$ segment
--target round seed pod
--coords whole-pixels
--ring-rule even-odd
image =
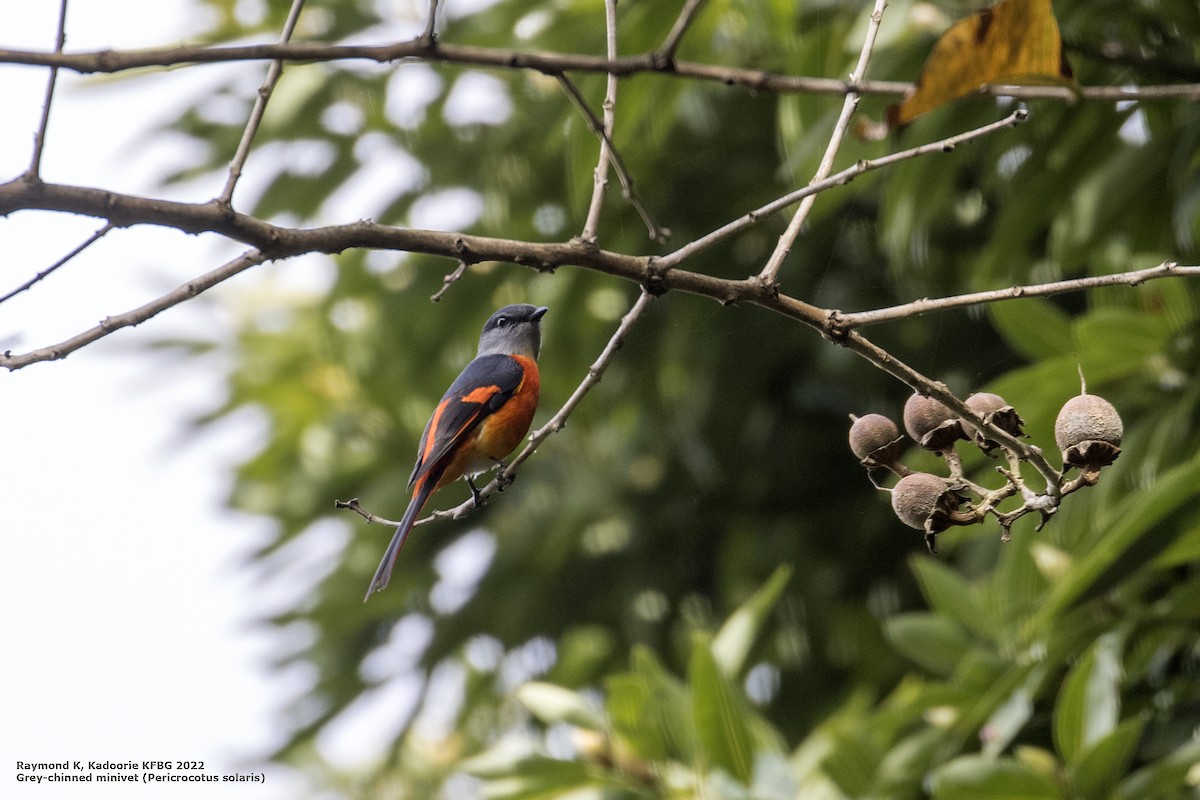
[[[964,438],[963,432],[958,419],[948,408],[935,399],[915,393],[905,402],[903,418],[905,427],[910,437],[923,448],[934,451],[941,451],[951,447],[956,440]]]
[[[851,416],[853,422],[849,432],[849,444],[852,451],[863,466],[869,469],[886,468],[898,474],[904,474],[908,471],[897,461],[901,448],[902,438],[896,425],[890,418],[879,414],[868,414],[861,417]]]
[[[926,544],[931,553],[937,552],[936,535],[953,525],[966,525],[980,522],[983,518],[969,507],[960,509],[967,500],[957,493],[957,487],[946,480],[930,474],[909,472],[899,480],[891,492],[893,509],[899,519],[912,528],[923,531]]]
[[[1101,467],[1112,464],[1120,453],[1120,444],[1123,434],[1123,423],[1117,411],[1107,400],[1095,395],[1081,394],[1068,400],[1060,410],[1055,423],[1055,438],[1065,465],[1079,467],[1087,471],[1096,471]]]
[[[908,526],[918,530],[926,531],[926,525],[950,490],[945,480],[929,473],[916,472],[901,478],[891,492],[891,504],[898,518]]]
[[[899,430],[895,423],[884,415],[872,413],[859,417],[852,417],[853,422],[849,432],[849,441],[850,447],[855,456],[864,460],[877,450],[891,444],[900,438]]]
[[[1022,428],[1024,421],[1015,410],[1000,396],[993,393],[981,392],[970,395],[964,403],[987,421],[1013,436],[1022,437],[1026,435]],[[966,420],[962,420],[961,424],[965,435],[987,454],[999,446],[999,443],[987,438],[982,431]]]

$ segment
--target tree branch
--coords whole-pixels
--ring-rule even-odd
[[[435,42],[436,36],[436,27],[438,4],[438,0],[429,0],[429,12],[425,29],[421,36],[422,40],[431,44]]]
[[[790,251],[815,201],[816,193],[804,196],[786,230],[779,238],[776,247],[758,277],[764,285],[774,286],[783,263]],[[824,155],[810,183],[821,181],[832,172],[833,164],[849,126],[852,117],[858,106],[859,95],[855,92],[846,93],[841,112],[828,141]],[[873,50],[887,0],[876,0],[856,66],[850,77],[852,84],[863,79]]]
[[[839,343],[845,343],[848,329],[905,315],[971,304],[970,297],[910,304],[903,312],[886,308],[874,317],[823,309],[774,291],[754,278],[731,280],[677,268],[680,258],[670,260],[607,251],[581,242],[536,243],[448,232],[396,228],[368,222],[304,229],[282,227],[220,207],[216,202],[193,204],[123,195],[96,189],[15,180],[0,186],[0,216],[18,208],[35,208],[83,214],[109,220],[113,227],[142,223],[160,225],[194,233],[212,231],[256,248],[258,262],[316,252],[333,254],[357,247],[395,250],[443,256],[467,264],[489,261],[507,262],[546,272],[562,266],[582,267],[641,284],[656,292],[676,290],[713,298],[726,305],[742,301],[755,304],[797,320]],[[983,302],[1108,285],[1134,283],[1159,277],[1196,275],[1196,267],[1161,266],[1150,270],[982,293]],[[61,344],[22,355],[0,355],[0,366],[13,370],[41,361],[54,360],[60,350],[70,344],[69,352],[112,331],[102,326]],[[188,284],[207,288],[244,268],[229,271],[217,270]],[[155,313],[180,301],[172,293],[151,304]],[[884,158],[914,157],[907,151]],[[1016,120],[1007,119],[993,125],[1009,124]],[[138,318],[142,308],[128,313]],[[924,148],[942,146],[936,142]]]
[[[603,122],[599,129],[601,139],[597,166],[594,172],[593,191],[581,237],[587,243],[594,244],[597,239],[597,230],[608,180],[609,167],[614,149],[611,144],[615,122],[615,108],[618,80],[614,74],[608,73],[603,104]],[[616,0],[605,0],[606,34],[606,55],[610,61],[617,57],[617,43]],[[579,107],[587,108],[578,93],[565,75],[560,75],[559,80],[571,90],[571,94]],[[588,108],[587,114],[594,126],[594,117]]]
[[[50,112],[58,75],[58,67],[50,67],[41,115],[38,127],[34,135],[34,144],[30,163],[26,175],[31,179],[36,179],[40,173],[40,169],[48,128]],[[65,32],[68,0],[61,0],[59,10],[55,48],[55,53],[60,55],[63,51],[66,37]]]
[[[107,223],[93,234],[86,240],[50,266],[39,272],[32,278],[0,298],[0,303],[6,302],[15,296],[29,289],[64,265],[106,235],[114,227],[111,223]]]
[[[831,312],[831,324],[843,331],[933,312],[1023,298],[1047,296],[1102,287],[1119,285],[1136,286],[1148,281],[1167,277],[1200,276],[1200,266],[1178,266],[1174,261],[1165,261],[1154,267],[1138,270],[1059,281],[1035,285],[1019,286],[934,299],[923,299],[900,305],[857,313]]]
[[[666,255],[655,259],[655,263],[661,268],[672,267],[723,240],[758,223],[763,218],[783,209],[797,201],[836,186],[848,184],[861,174],[913,158],[939,152],[951,152],[959,145],[972,140],[1021,123],[1029,117],[1025,109],[1018,109],[1003,119],[957,135],[870,160],[860,160],[853,165],[820,181],[815,181],[754,210]]]
[[[653,52],[610,60],[592,55],[551,52],[531,52],[445,43],[419,38],[407,41],[369,45],[302,43],[215,46],[193,45],[126,51],[105,50],[68,53],[0,49],[0,63],[55,67],[83,74],[119,72],[146,67],[172,67],[254,60],[277,60],[307,63],[360,60],[388,63],[404,59],[441,62],[489,68],[531,70],[551,75],[567,72],[611,73],[623,77],[643,73],[653,73],[742,87],[756,92],[903,96],[915,87],[911,81],[856,81],[789,75],[767,71],[675,60],[665,63]],[[1081,99],[1098,101],[1200,99],[1200,83],[1139,86],[1085,86],[1076,91],[1068,87],[995,85],[982,87],[980,94],[1028,99],[1047,99],[1070,102]]]
[[[20,355],[12,355],[9,351],[0,356],[0,366],[13,371],[33,363],[63,359],[71,353],[120,329],[137,325],[150,319],[159,313],[194,297],[208,289],[249,268],[268,260],[267,256],[258,251],[250,251],[212,271],[187,282],[171,292],[135,309],[115,316],[107,317],[94,327],[60,343]]]
[[[469,264],[489,260],[506,261],[546,271],[565,265],[585,266],[639,282],[705,294],[725,302],[748,299],[743,282],[712,278],[694,273],[678,273],[676,267],[686,259],[805,196],[850,181],[859,174],[928,153],[947,151],[962,143],[1023,121],[1025,114],[1018,110],[1004,119],[962,134],[869,161],[862,161],[822,181],[792,192],[665,256],[632,256],[570,243],[554,244],[515,241],[447,232],[397,228],[363,222],[317,228],[286,228],[222,207],[217,201],[195,204],[116,193],[94,188],[16,180],[0,185],[0,217],[25,208],[80,214],[108,220],[112,228],[141,224],[158,225],[190,233],[213,232],[258,249],[277,259],[309,252],[335,253],[355,247],[372,247],[445,256]]]
[[[459,265],[451,272],[443,277],[443,284],[430,298],[431,302],[438,303],[452,285],[462,279],[466,272],[469,266],[466,261],[460,261]]]
[[[256,95],[255,102],[234,156],[229,166],[227,183],[217,201],[224,206],[231,206],[233,192],[240,177],[254,138],[259,128],[270,98],[283,70],[283,60],[276,59],[271,62],[265,78]],[[281,43],[286,43],[292,36],[305,0],[294,0],[280,37]]]
[[[660,226],[635,190],[633,182],[623,159],[613,143],[602,122],[595,115],[573,82],[564,73],[556,76],[566,93],[588,122],[589,129],[608,146],[609,160],[621,183],[623,198],[633,207],[647,228],[649,237],[653,240],[661,242],[670,237],[670,231]]]
[[[669,33],[655,55],[663,64],[668,64],[674,61],[675,54],[683,37],[703,5],[704,0],[687,0]]]

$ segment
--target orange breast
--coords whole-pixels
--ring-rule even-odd
[[[513,359],[521,363],[524,370],[524,379],[506,403],[482,421],[471,436],[471,440],[459,450],[459,454],[448,466],[438,484],[438,489],[468,473],[480,472],[495,466],[496,461],[503,459],[513,452],[527,434],[537,407],[540,393],[540,377],[536,362],[530,358],[514,355]]]

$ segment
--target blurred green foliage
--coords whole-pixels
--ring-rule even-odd
[[[312,680],[282,720],[279,759],[307,771],[316,786],[354,797],[631,798],[1189,798],[1200,781],[1200,562],[1197,288],[1181,279],[911,319],[866,333],[905,361],[959,391],[996,390],[1019,409],[1035,442],[1052,452],[1055,412],[1079,388],[1077,365],[1126,420],[1125,452],[1094,489],[1074,494],[1040,534],[1024,518],[1004,545],[994,524],[943,534],[936,558],[895,517],[846,448],[847,413],[898,413],[908,389],[804,329],[758,310],[669,294],[654,303],[597,389],[524,468],[516,484],[469,520],[420,527],[405,549],[390,588],[364,605],[360,597],[390,532],[333,509],[333,500],[357,496],[376,514],[399,516],[416,441],[437,397],[471,355],[480,324],[499,303],[545,303],[542,420],[577,386],[638,288],[570,267],[542,276],[512,265],[478,264],[434,306],[428,299],[455,264],[411,254],[352,251],[333,259],[329,287],[313,295],[255,298],[240,328],[224,414],[255,407],[270,422],[262,446],[239,466],[230,504],[278,519],[278,537],[253,558],[267,581],[303,580],[297,601],[262,620],[279,631],[278,669],[302,668]],[[787,293],[829,307],[855,310],[964,291],[1150,266],[1166,258],[1195,263],[1200,222],[1200,103],[1032,102],[1030,122],[949,153],[903,163],[822,195],[780,278]],[[368,217],[394,225],[440,225],[513,239],[566,240],[581,230],[599,144],[555,81],[543,74],[431,63],[288,65],[247,168],[260,187],[248,212],[312,225]],[[628,253],[667,252],[808,180],[826,143],[841,97],[760,93],[654,73],[621,80],[614,139],[646,203],[673,238],[657,245],[611,183],[598,243]],[[684,60],[840,77],[853,67],[870,2],[714,0],[704,6],[678,52]],[[1196,79],[1200,13],[1192,0],[1062,0],[1054,6],[1081,85],[1133,85]],[[441,41],[522,50],[603,53],[603,5],[600,0],[514,1],[443,9]],[[975,2],[890,2],[869,77],[911,81],[939,31]],[[396,41],[420,33],[427,5],[311,0],[297,35],[318,40]],[[208,148],[172,180],[222,169],[241,132],[230,106],[248,108],[261,65],[250,65],[174,124]],[[367,766],[349,769],[325,759],[322,736],[360,724],[363,711],[405,683],[423,688],[414,711],[399,705]],[[882,144],[847,140],[838,164],[953,134],[1003,115],[1009,103],[976,97],[930,114]],[[735,279],[759,271],[787,220],[779,215],[685,263],[684,268]],[[276,36],[290,3],[203,0],[215,12],[207,40]],[[652,51],[669,31],[683,3],[634,1],[619,5],[621,53]],[[286,566],[334,542],[338,556],[298,578]],[[604,76],[573,76],[597,110]],[[860,112],[880,119],[887,99],[864,98]],[[989,461],[976,458],[977,480],[995,481]],[[457,486],[438,495],[441,506],[466,498]]]

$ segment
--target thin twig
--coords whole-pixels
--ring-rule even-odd
[[[765,286],[775,286],[779,272],[814,204],[816,195],[812,193],[803,199],[784,233],[780,236],[775,249],[758,277]],[[842,109],[830,137],[823,157],[811,182],[823,180],[832,172],[833,164],[858,104],[859,96],[855,91],[845,95]],[[883,13],[888,0],[876,0],[856,66],[850,76],[851,82],[856,82],[865,77],[866,69],[873,51]]]
[[[610,72],[607,77],[605,98],[602,105],[603,111],[602,135],[599,150],[598,163],[594,172],[593,191],[581,237],[583,241],[593,244],[596,242],[598,225],[608,179],[612,148],[611,144],[615,122],[615,105],[619,78]],[[609,60],[614,60],[617,56],[617,43],[616,0],[605,0],[606,34],[606,54]],[[570,83],[565,75],[560,77],[560,81]]]
[[[1018,109],[1003,119],[960,134],[874,159],[858,161],[853,165],[820,181],[816,181],[768,203],[664,256],[657,258],[655,262],[659,268],[671,268],[728,237],[752,226],[767,216],[777,212],[802,199],[833,187],[848,184],[861,174],[920,156],[941,152],[952,152],[958,145],[1020,123],[1029,117],[1025,109]]]
[[[503,468],[493,480],[479,490],[478,497],[481,501],[511,483],[521,465],[528,460],[547,438],[565,427],[566,420],[587,394],[600,380],[622,345],[629,332],[642,316],[655,296],[643,288],[636,302],[624,316],[610,339],[581,382],[563,405],[548,422],[531,434],[526,447]],[[440,519],[460,519],[478,508],[477,500],[473,497],[458,506],[448,509],[435,511],[426,517],[417,521],[414,525],[421,525]],[[393,527],[399,523],[368,513],[356,500],[335,502],[335,506],[355,511],[369,521]]]
[[[443,277],[443,286],[430,297],[430,300],[435,303],[440,301],[442,297],[454,283],[461,280],[469,266],[468,261],[460,261],[458,266],[454,270]]]
[[[705,0],[687,0],[668,35],[655,54],[664,63],[670,63],[674,61],[675,54],[684,35],[695,18]]]
[[[551,75],[567,72],[615,73],[621,77],[644,73],[656,73],[744,88],[760,92],[847,95],[902,96],[912,91],[915,84],[907,81],[851,80],[791,75],[767,71],[676,60],[664,64],[656,52],[621,57],[613,61],[593,55],[555,52],[535,52],[438,42],[436,49],[420,37],[405,42],[357,45],[302,43],[213,46],[190,45],[127,51],[102,50],[71,53],[0,49],[0,63],[56,67],[84,74],[118,72],[147,67],[175,67],[254,60],[277,60],[313,63],[361,59],[381,63],[410,59],[502,69],[531,70]],[[979,94],[1027,99],[1048,99],[1071,103],[1081,99],[1092,101],[1200,100],[1200,83],[1129,86],[1048,86],[985,85]]]
[[[589,129],[607,145],[610,163],[622,186],[623,197],[635,210],[646,226],[651,239],[660,242],[666,241],[670,235],[670,230],[660,227],[636,191],[631,177],[622,157],[604,128],[602,121],[595,115],[574,83],[564,73],[555,76],[568,96],[588,122]]]
[[[1133,286],[1155,279],[1178,276],[1200,276],[1200,266],[1178,266],[1174,261],[1165,261],[1154,267],[1138,270],[1033,285],[1009,287],[1004,289],[971,293],[935,299],[923,299],[900,305],[868,311],[853,313],[833,312],[833,324],[840,330],[849,330],[875,324],[913,317],[932,312],[1022,298],[1047,296],[1102,287],[1122,285]]]
[[[230,163],[226,185],[218,199],[219,203],[227,207],[231,205],[233,192],[240,177],[254,139],[263,119],[267,104],[283,71],[283,60],[276,59],[271,62],[265,78],[256,95],[255,102],[234,156]],[[280,37],[280,43],[285,44],[290,40],[304,4],[305,0],[294,0]]]
[[[55,90],[59,68],[52,66],[49,71],[41,115],[37,131],[34,136],[34,146],[29,167],[26,173],[27,178],[35,179],[39,177],[41,162],[44,150],[47,133],[52,102]],[[66,34],[65,34],[68,0],[61,0],[59,10],[57,33],[55,43],[55,54],[61,54],[65,45]]]
[[[334,505],[336,509],[341,509],[350,510],[360,515],[366,520],[368,524],[380,524],[389,527],[396,527],[400,525],[400,521],[395,521],[379,516],[368,511],[362,506],[358,498],[353,498],[349,501],[335,500]]]
[[[421,38],[425,41],[431,44],[436,40],[436,17],[438,8],[439,0],[429,0],[429,12],[425,29]]]
[[[0,367],[15,370],[33,363],[62,359],[79,349],[123,328],[137,325],[150,319],[162,311],[191,299],[208,289],[249,268],[264,262],[268,257],[260,251],[252,250],[212,271],[187,282],[171,292],[128,312],[106,318],[98,325],[58,344],[19,355],[7,353],[0,355]]]
[[[86,240],[50,266],[38,273],[32,278],[0,298],[0,304],[27,290],[60,268],[104,236],[115,226],[110,222],[99,229]]]

